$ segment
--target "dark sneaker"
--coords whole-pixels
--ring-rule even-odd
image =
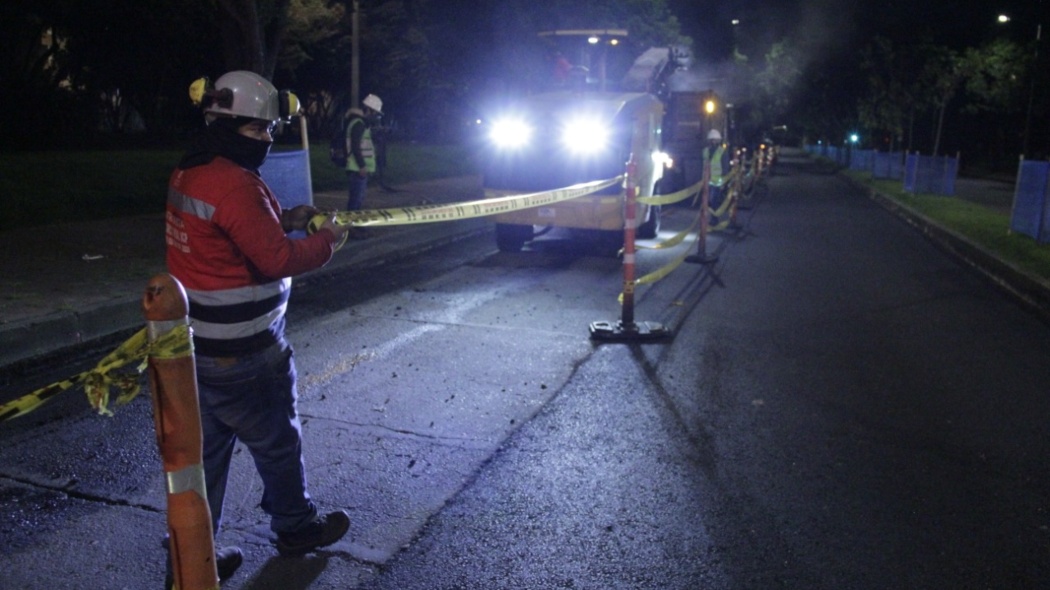
[[[301,530],[288,533],[278,533],[276,548],[281,555],[288,556],[301,555],[319,548],[330,545],[343,537],[349,529],[350,521],[348,514],[344,511],[340,510],[321,516]]]
[[[221,583],[232,577],[242,564],[243,560],[243,553],[239,548],[235,547],[216,548],[216,570]],[[171,565],[169,560],[164,589],[171,590],[174,584],[174,578],[173,574],[170,570]],[[167,536],[162,543],[166,550],[169,543]]]

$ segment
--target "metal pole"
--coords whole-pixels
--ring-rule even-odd
[[[352,33],[351,80],[351,90],[350,103],[351,107],[359,107],[360,87],[359,79],[360,75],[360,21],[359,0],[353,0],[352,13]]]
[[[1036,79],[1039,74],[1040,70],[1038,62],[1039,50],[1039,45],[1041,38],[1041,23],[1038,23],[1036,29],[1035,46],[1033,58],[1032,74],[1030,82],[1030,89],[1026,113],[1025,124],[1023,139],[1023,154],[1028,154],[1030,133],[1030,127],[1035,93]]]
[[[313,205],[314,203],[312,184],[312,177],[310,161],[310,148],[308,134],[308,122],[305,114],[300,113],[298,117],[300,122],[301,143],[302,147],[306,154],[304,161],[304,172],[309,194],[308,195],[308,204]]]

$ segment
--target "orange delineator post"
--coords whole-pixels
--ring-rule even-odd
[[[202,434],[193,350],[188,325],[188,300],[182,285],[169,274],[158,274],[150,280],[143,296],[142,305],[147,323],[147,331],[151,342],[176,329],[187,329],[187,344],[174,351],[159,351],[149,357],[149,376],[157,440],[166,476],[168,508],[167,517],[170,538],[169,549],[176,590],[214,590],[219,588],[210,511],[206,498],[202,457]]]
[[[700,226],[698,231],[697,244],[697,254],[686,257],[685,262],[704,264],[715,262],[718,257],[708,257],[706,250],[706,240],[710,218],[709,207],[710,165],[710,161],[705,161],[704,166],[701,183]]]
[[[739,228],[737,221],[738,204],[743,190],[743,183],[744,167],[742,163],[743,153],[737,149],[733,167],[734,174],[725,197],[730,199],[729,228]]]
[[[625,225],[623,263],[624,279],[621,324],[625,326],[634,326],[634,309],[636,238],[637,202],[637,165],[633,156],[627,165],[625,204],[624,216]]]
[[[624,235],[623,266],[624,278],[621,309],[621,320],[615,324],[608,322],[591,322],[590,333],[593,338],[608,340],[630,340],[663,338],[670,334],[661,324],[653,322],[635,323],[634,314],[635,273],[637,210],[637,165],[633,154],[627,164],[624,216]]]

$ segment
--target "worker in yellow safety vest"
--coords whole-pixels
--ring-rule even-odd
[[[724,194],[723,187],[725,183],[725,174],[729,172],[730,164],[730,156],[719,130],[713,129],[707,134],[707,143],[702,152],[704,165],[710,167],[709,188],[709,205],[712,209],[716,209],[721,205]]]
[[[346,133],[347,162],[346,167],[349,188],[347,210],[361,210],[369,175],[374,174],[377,168],[376,152],[371,133],[371,127],[369,121],[376,118],[381,114],[382,102],[377,96],[370,94],[363,99],[361,109],[355,108],[350,109]]]

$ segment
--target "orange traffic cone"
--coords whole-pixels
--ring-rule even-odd
[[[182,285],[172,275],[160,274],[150,279],[142,301],[150,343],[176,330],[185,330],[186,338],[169,350],[153,351],[149,358],[149,379],[152,396],[157,440],[166,475],[168,508],[167,518],[170,538],[169,548],[176,590],[215,590],[219,588],[210,511],[207,503],[202,458],[202,437],[195,364],[188,320],[188,300]]]

